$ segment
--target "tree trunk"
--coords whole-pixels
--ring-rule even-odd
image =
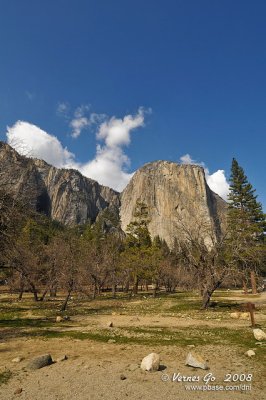
[[[61,310],[62,312],[66,310],[67,306],[72,290],[72,287],[68,292],[64,302],[61,308]]]
[[[139,283],[138,277],[136,277],[134,278],[133,293],[136,294],[138,293],[138,281]]]
[[[39,301],[43,301],[48,291],[48,289],[45,289],[45,290],[39,300]]]
[[[206,288],[203,292],[202,297],[202,309],[206,309],[210,306],[209,305],[211,299],[211,296],[213,292],[212,292],[207,289]]]
[[[22,298],[24,291],[24,285],[22,282],[20,283],[19,294],[18,299],[19,301],[23,299]]]
[[[129,280],[127,280],[125,286],[125,290],[124,288],[126,294],[127,293],[129,292]]]
[[[243,280],[243,290],[244,294],[248,294],[248,292],[247,285],[245,280]]]
[[[250,273],[251,285],[252,290],[252,294],[257,294],[257,290],[256,279],[255,271],[253,269]]]
[[[93,292],[92,296],[93,300],[96,298],[97,290],[97,285],[98,284],[94,283],[93,288]]]
[[[20,287],[18,299],[19,301],[22,300],[23,295],[24,291],[24,287],[22,287],[21,289]]]
[[[34,300],[34,301],[38,301],[38,295],[37,290],[34,284],[32,283],[30,283],[31,290],[33,294]]]
[[[115,298],[116,298],[116,294],[117,286],[118,285],[114,284],[112,286],[112,297]]]

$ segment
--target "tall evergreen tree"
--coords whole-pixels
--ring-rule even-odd
[[[233,256],[237,265],[242,269],[244,273],[250,272],[251,276],[252,292],[256,293],[255,274],[255,270],[260,267],[263,253],[263,247],[265,236],[266,222],[261,203],[258,202],[256,192],[247,178],[242,167],[238,163],[236,159],[233,159],[231,169],[229,201],[228,218],[228,225],[230,236],[230,243],[234,249]]]

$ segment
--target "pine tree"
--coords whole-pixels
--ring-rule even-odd
[[[243,169],[238,163],[236,159],[233,159],[231,169],[229,201],[228,218],[228,225],[230,236],[230,240],[231,248],[234,248],[233,256],[237,265],[244,273],[251,272],[252,291],[256,294],[255,270],[260,266],[266,227],[266,222],[261,203],[258,202],[256,192],[248,181]]]

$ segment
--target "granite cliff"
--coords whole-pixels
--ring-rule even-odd
[[[5,143],[0,142],[0,186],[15,198],[20,200],[27,204],[39,212],[43,212],[48,216],[64,224],[70,225],[81,224],[90,221],[94,222],[99,212],[110,206],[119,207],[120,203],[119,197],[119,193],[110,188],[101,185],[97,182],[83,176],[76,170],[59,169],[52,166],[41,160],[25,157],[20,155],[11,147]]]
[[[146,164],[136,172],[127,186],[121,194],[90,179],[83,176],[76,170],[58,169],[41,160],[20,156],[12,147],[0,141],[0,189],[3,188],[15,198],[19,199],[36,210],[64,224],[71,225],[82,224],[89,221],[93,222],[107,209],[118,215],[120,209],[121,226],[124,231],[129,223],[134,219],[134,212],[137,201],[143,202],[147,206],[149,223],[148,227],[152,237],[158,235],[165,240],[171,247],[175,237],[179,235],[181,224],[193,228],[196,223],[196,219],[208,223],[215,235],[219,235],[222,229],[222,221],[225,214],[226,202],[210,190],[206,182],[203,168],[195,165],[180,165],[172,162],[158,161]]]
[[[134,218],[135,205],[137,201],[145,204],[148,210],[149,230],[152,237],[159,235],[164,238],[170,247],[183,226],[192,229],[198,225],[203,223],[209,226],[216,237],[220,234],[223,228],[223,218],[225,214],[226,202],[213,192],[210,189],[206,183],[204,169],[196,165],[182,165],[166,161],[157,161],[146,164],[136,172],[127,186],[122,193],[121,198],[121,207],[120,212],[122,227],[125,231],[127,226]]]

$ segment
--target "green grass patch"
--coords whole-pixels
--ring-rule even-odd
[[[11,378],[12,376],[12,372],[10,370],[6,369],[5,371],[1,372],[0,373],[0,385],[6,384]]]

